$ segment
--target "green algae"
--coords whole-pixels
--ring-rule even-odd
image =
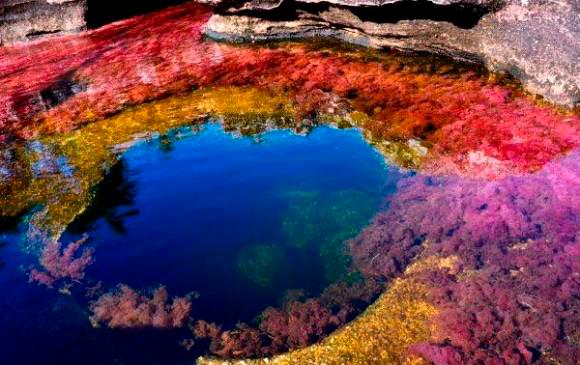
[[[267,289],[275,289],[276,283],[280,281],[289,269],[287,264],[288,260],[284,248],[279,245],[273,244],[266,244],[264,245],[255,245],[244,248],[238,256],[237,263],[237,268],[244,278],[260,288]]]
[[[297,190],[282,193],[289,202],[281,217],[282,232],[284,237],[282,244],[256,245],[244,249],[239,255],[237,263],[238,269],[247,280],[262,288],[274,288],[276,283],[280,281],[281,277],[292,271],[286,264],[288,253],[307,255],[313,253],[319,255],[324,272],[325,280],[328,284],[341,279],[356,281],[356,273],[349,272],[350,257],[346,251],[346,242],[357,235],[364,226],[366,226],[376,211],[379,199],[378,195],[356,190],[345,190],[329,193],[312,190]]]
[[[314,191],[295,191],[290,193],[290,202],[282,220],[282,225],[287,245],[300,250],[315,249],[319,254],[323,264],[326,278],[331,283],[346,274],[350,261],[349,257],[345,251],[345,242],[359,233],[362,228],[367,225],[377,208],[379,197],[366,192],[354,190],[345,190],[335,193],[327,194]]]

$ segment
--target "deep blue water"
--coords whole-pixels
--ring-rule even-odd
[[[341,249],[344,241],[360,231],[378,209],[382,198],[393,190],[400,173],[386,165],[382,156],[366,143],[359,131],[318,127],[305,137],[286,131],[272,131],[257,137],[240,137],[223,132],[219,124],[208,124],[198,134],[179,129],[170,139],[160,138],[140,142],[126,152],[96,189],[92,205],[63,233],[62,242],[69,242],[88,232],[91,247],[95,248],[95,263],[87,269],[85,282],[69,296],[29,283],[23,269],[34,263],[38,258],[20,252],[18,243],[26,223],[1,235],[6,247],[0,249],[0,259],[5,265],[0,271],[0,363],[12,364],[157,364],[192,363],[193,355],[176,345],[180,339],[188,337],[188,329],[167,331],[94,329],[89,324],[87,304],[82,288],[101,281],[106,291],[123,282],[138,290],[146,290],[165,284],[171,297],[195,291],[199,296],[193,303],[192,318],[213,321],[231,326],[240,321],[251,322],[265,307],[279,305],[287,289],[300,289],[309,295],[316,295],[334,280],[347,273],[348,261]]]

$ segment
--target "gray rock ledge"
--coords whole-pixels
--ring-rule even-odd
[[[529,92],[539,95],[554,103],[569,107],[579,106],[580,97],[580,0],[509,0],[503,3],[484,0],[431,0],[437,7],[437,16],[409,16],[409,10],[398,19],[389,12],[389,7],[410,0],[295,0],[253,0],[233,5],[222,0],[200,0],[217,6],[217,14],[213,15],[206,27],[205,34],[214,39],[238,42],[246,42],[317,37],[329,37],[372,48],[391,48],[409,51],[425,51],[462,60],[483,62],[488,69],[497,72],[506,72],[518,79]],[[459,6],[463,12],[471,7],[481,12],[481,16],[470,26],[459,26],[454,24],[452,16],[460,17],[462,13],[453,13],[451,6]],[[423,0],[411,6],[417,6],[432,5]],[[448,8],[450,16],[448,20],[444,17]],[[390,19],[383,22],[382,16]]]

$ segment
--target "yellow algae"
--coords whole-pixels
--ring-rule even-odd
[[[365,113],[355,110],[349,114],[346,119],[351,125],[358,126],[364,131],[364,136],[368,143],[376,148],[385,158],[389,162],[395,165],[403,168],[416,170],[420,168],[428,153],[428,148],[424,146],[423,142],[417,139],[409,139],[405,140],[378,138],[368,129],[371,124],[372,118]]]
[[[119,157],[119,153],[132,145],[134,141],[153,134],[163,134],[174,128],[190,123],[200,124],[207,115],[224,116],[228,130],[242,129],[247,125],[252,125],[252,119],[284,120],[287,125],[291,124],[291,104],[287,97],[255,89],[229,87],[225,88],[203,89],[132,107],[110,118],[89,124],[75,131],[51,135],[34,142],[41,153],[30,150],[30,146],[21,145],[14,148],[14,171],[19,172],[0,184],[0,216],[14,216],[36,206],[42,207],[30,217],[31,226],[38,228],[42,234],[51,237],[59,236],[66,226],[89,205],[93,189]],[[67,173],[60,171],[33,172],[34,166],[48,158],[53,165],[58,161],[65,166]]]
[[[436,314],[436,309],[427,301],[425,288],[420,284],[411,278],[394,279],[390,288],[373,304],[361,315],[317,344],[301,349],[269,358],[250,360],[237,360],[231,361],[209,358],[198,358],[197,365],[263,365],[267,364],[284,365],[298,364],[337,365],[407,364],[423,364],[422,360],[410,357],[407,352],[408,346],[414,343],[430,339],[432,330],[428,320]]]
[[[408,266],[405,271],[405,275],[410,275],[418,273],[427,270],[455,270],[458,261],[458,257],[453,255],[454,256],[443,257],[435,256],[431,256],[417,260]],[[424,244],[428,246],[428,241]]]
[[[406,141],[386,140],[373,140],[365,133],[370,144],[374,146],[384,156],[386,160],[402,168],[416,170],[421,166],[428,152],[427,148],[422,145],[421,142],[415,139],[410,139]]]
[[[236,115],[245,115],[266,114],[271,115],[276,113],[289,114],[292,112],[290,100],[285,95],[278,95],[258,89],[228,87],[224,88],[203,90],[193,93],[197,109],[201,111],[223,115],[231,114]]]
[[[207,114],[226,115],[247,115],[251,118],[257,115],[290,115],[289,100],[283,96],[277,95],[254,89],[229,87],[216,89],[206,89],[195,91],[185,95],[174,96],[154,102],[130,108],[122,113],[99,122],[92,123],[81,129],[68,134],[49,137],[48,140],[62,146],[64,153],[72,159],[71,162],[82,164],[95,159],[95,155],[101,156],[109,154],[111,147],[128,141],[144,132],[153,133],[165,133],[172,129],[192,121],[199,122],[199,118]]]
[[[354,320],[333,333],[319,343],[270,358],[233,360],[201,357],[197,360],[197,365],[264,365],[268,364],[281,365],[363,365],[383,364],[394,365],[400,364],[409,365],[426,364],[422,359],[409,355],[408,348],[412,344],[432,339],[435,330],[432,319],[438,312],[427,296],[428,288],[423,285],[415,275],[425,270],[454,270],[457,260],[456,256],[442,257],[430,256],[418,260],[407,268],[403,276],[394,280],[389,288],[370,306]]]

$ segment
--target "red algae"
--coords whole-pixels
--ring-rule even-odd
[[[203,40],[202,29],[210,15],[208,8],[189,3],[148,15],[126,20],[84,34],[0,49],[0,140],[11,138],[30,139],[42,134],[67,131],[122,111],[126,107],[196,88],[242,86],[286,95],[293,104],[297,119],[315,119],[325,112],[347,118],[356,112],[365,116],[356,121],[373,141],[419,141],[428,151],[418,169],[420,174],[407,178],[367,228],[349,244],[354,267],[369,280],[367,287],[336,283],[317,298],[288,300],[283,307],[266,309],[257,328],[243,324],[231,330],[200,320],[193,326],[194,337],[210,339],[212,353],[229,358],[264,356],[309,345],[346,322],[359,311],[357,302],[370,303],[382,288],[381,284],[404,274],[406,268],[419,257],[455,257],[452,270],[425,270],[416,276],[430,301],[438,310],[433,338],[413,345],[408,351],[435,364],[528,364],[553,360],[572,365],[580,360],[580,153],[580,116],[534,102],[514,89],[490,81],[474,73],[452,74],[422,71],[377,58],[368,61],[355,52],[318,50],[305,45],[281,44],[276,48],[235,46]],[[123,284],[91,303],[92,322],[114,328],[182,328],[190,318],[192,306],[189,297],[170,298],[164,286],[146,296]],[[50,287],[59,280],[81,280],[93,257],[90,248],[77,255],[82,241],[72,243],[63,250],[57,241],[47,244],[40,261],[42,269],[31,269],[29,280]]]
[[[78,282],[84,278],[85,270],[93,261],[93,254],[94,250],[90,248],[86,248],[79,254],[80,247],[87,241],[88,236],[67,245],[62,251],[61,243],[57,241],[51,241],[47,243],[42,252],[40,262],[42,269],[32,268],[29,272],[29,281],[52,288],[57,281],[64,280],[70,280]]]
[[[20,136],[29,136],[32,131],[27,128],[31,116],[43,112],[50,108],[42,94],[63,81],[83,85],[85,102],[94,102],[93,109],[108,108],[116,112],[126,101],[120,89],[125,88],[125,93],[131,92],[135,95],[135,90],[141,85],[133,79],[122,77],[130,75],[132,69],[138,72],[156,56],[150,53],[161,42],[175,41],[175,35],[181,33],[180,41],[190,34],[198,44],[201,36],[200,29],[209,16],[208,10],[202,6],[189,4],[182,7],[174,7],[153,16],[144,16],[128,19],[79,36],[68,36],[49,41],[44,40],[30,44],[0,48],[0,83],[3,87],[0,91],[0,129],[4,132],[15,132]],[[150,36],[154,34],[167,34],[166,38],[159,40]],[[116,93],[119,99],[112,105],[108,105]],[[69,120],[75,112],[69,106],[68,116]],[[174,52],[174,48],[166,48],[165,52]],[[110,110],[106,109],[100,114],[104,115]],[[94,72],[102,73],[100,79]],[[168,75],[172,80],[178,75]]]
[[[361,311],[361,306],[369,305],[382,290],[382,285],[373,280],[350,284],[340,281],[331,285],[317,298],[302,299],[300,293],[295,293],[298,297],[290,295],[280,308],[269,307],[261,313],[259,326],[255,327],[240,323],[235,329],[223,329],[219,325],[201,320],[197,321],[192,330],[196,339],[210,339],[210,352],[223,358],[242,358],[262,356],[267,356],[304,347],[318,341],[334,330],[345,323]]]
[[[148,327],[165,329],[181,327],[185,325],[189,317],[191,310],[191,300],[187,297],[175,297],[169,303],[169,296],[165,287],[161,286],[153,291],[151,298],[140,294],[128,286],[122,284],[118,286],[117,290],[104,294],[89,305],[92,312],[91,321],[96,328],[100,323],[104,323],[110,328],[144,328]]]
[[[580,187],[577,183],[580,172],[580,156],[575,152],[566,158],[549,163],[538,174],[505,178],[494,181],[471,180],[457,177],[432,177],[416,176],[401,185],[388,210],[378,215],[370,226],[350,244],[355,263],[369,276],[391,278],[401,274],[405,267],[418,255],[456,258],[453,271],[428,271],[421,276],[421,281],[429,290],[430,301],[440,310],[434,321],[436,336],[432,342],[417,344],[411,350],[436,364],[525,364],[552,357],[566,364],[575,364],[580,357],[578,344],[580,303],[580,260],[578,239],[580,235]]]
[[[433,72],[423,72],[391,62],[369,61],[345,52],[328,52],[297,45],[282,45],[278,48],[245,47],[214,43],[203,39],[202,29],[210,14],[207,8],[190,3],[151,14],[119,22],[85,34],[0,50],[0,82],[4,87],[1,94],[0,127],[4,134],[28,138],[43,133],[69,130],[77,125],[103,118],[125,107],[190,89],[211,86],[249,86],[287,93],[295,99],[300,118],[341,105],[347,109],[360,111],[369,117],[361,124],[375,139],[408,140],[418,139],[431,148],[423,169],[432,173],[457,173],[492,178],[537,170],[556,156],[579,145],[580,117],[539,105],[509,88],[492,83],[473,73],[457,75]]]

